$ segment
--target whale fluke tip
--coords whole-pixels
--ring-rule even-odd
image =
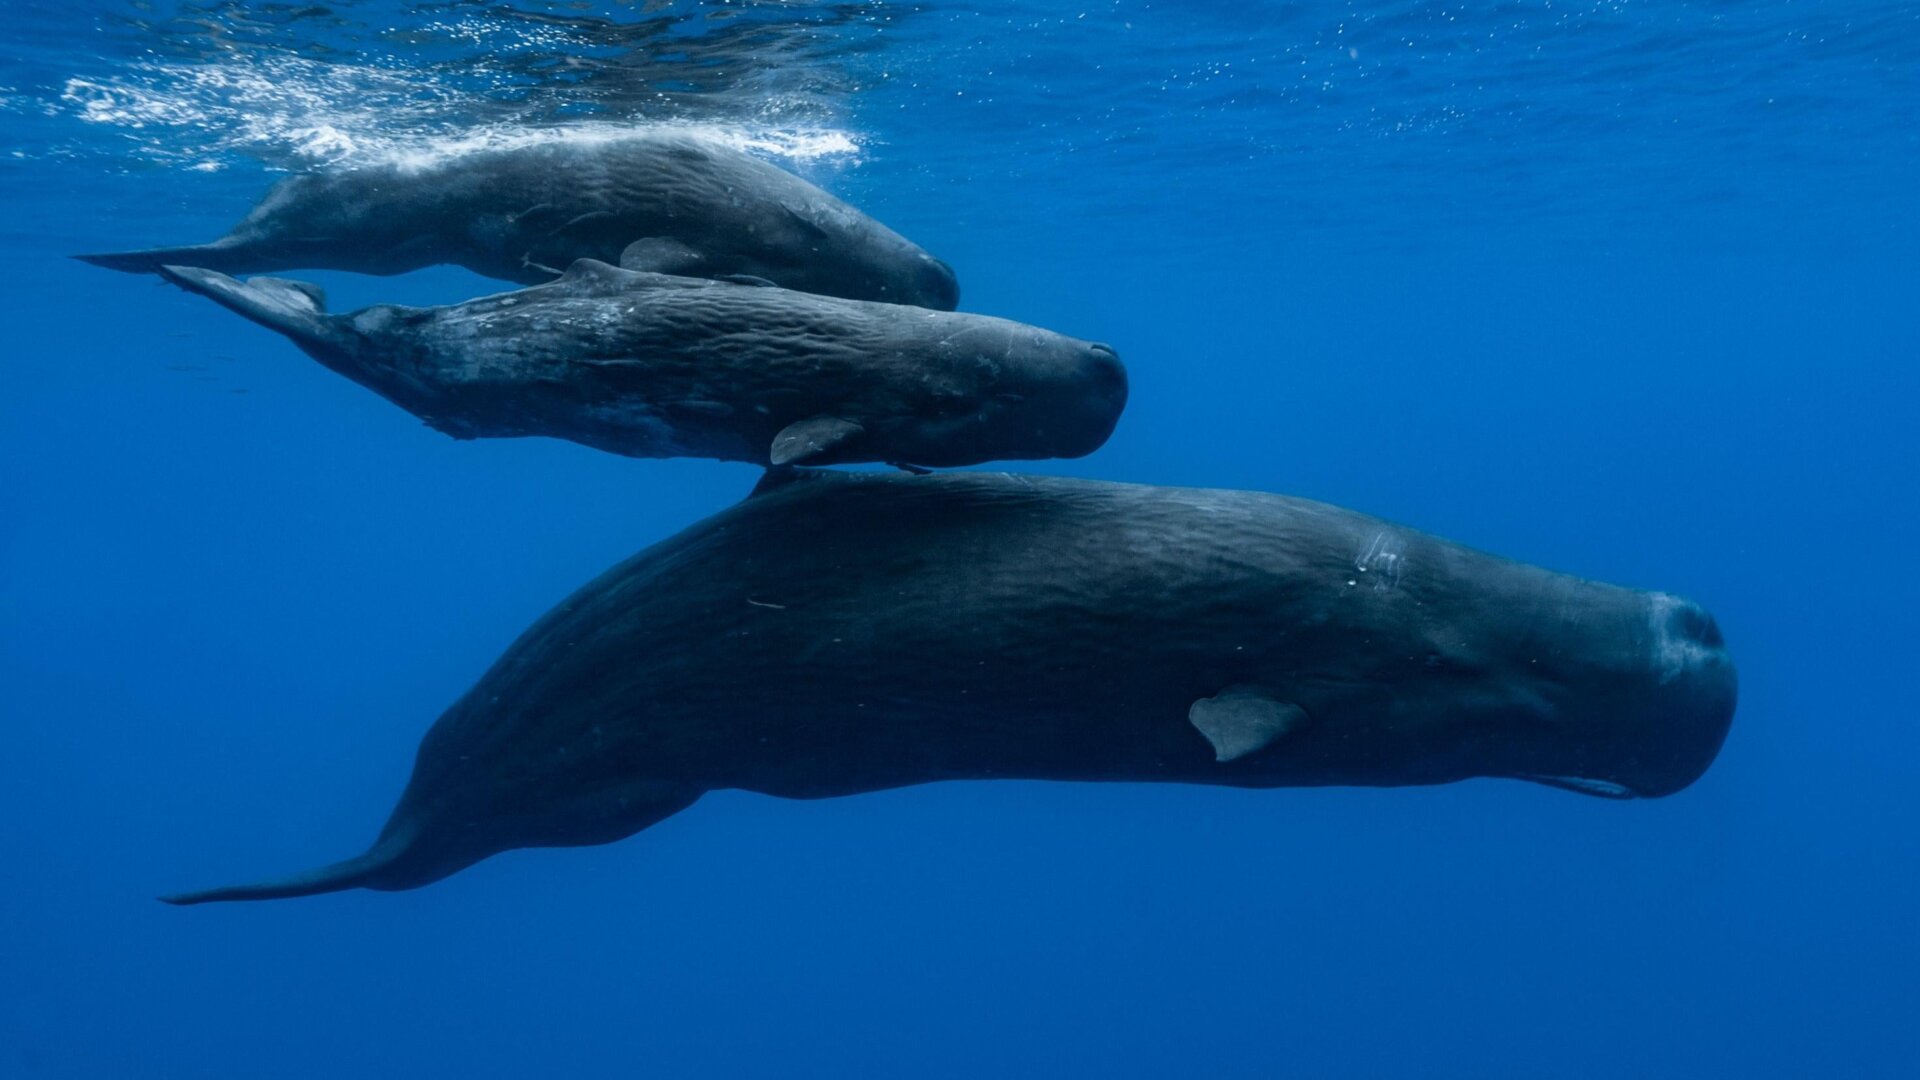
[[[159,266],[159,261],[141,252],[118,252],[116,253],[87,253],[70,255],[73,259],[95,266],[127,272],[152,272]]]
[[[174,906],[189,906],[212,902],[244,901],[279,899],[323,894],[357,887],[362,879],[350,875],[330,878],[316,874],[299,876],[278,881],[222,887],[158,896],[160,902]]]
[[[173,906],[190,906],[212,902],[240,901],[278,899],[319,894],[356,887],[350,883],[333,885],[297,886],[287,882],[275,882],[250,885],[219,887],[195,891],[164,895],[157,897],[160,902]]]
[[[232,270],[230,245],[207,244],[173,248],[159,248],[118,252],[75,254],[72,258],[96,266],[130,273],[157,273],[168,263],[217,267]]]
[[[359,856],[313,870],[270,881],[220,887],[160,896],[157,900],[173,906],[188,906],[212,902],[268,900],[316,895],[372,885],[376,877],[393,866],[406,851],[409,833],[391,833]]]
[[[151,269],[165,280],[195,292],[204,292],[223,286],[239,289],[246,288],[243,283],[221,272],[193,266],[163,263],[154,265]]]
[[[190,292],[204,296],[260,324],[297,338],[311,340],[327,338],[336,331],[335,325],[326,319],[324,291],[310,283],[271,277],[256,277],[243,282],[219,271],[187,265],[164,264],[155,268],[162,278]]]

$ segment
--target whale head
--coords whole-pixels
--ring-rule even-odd
[[[999,319],[989,325],[954,336],[935,352],[946,375],[911,412],[879,433],[891,459],[936,467],[970,464],[981,461],[1080,457],[1099,449],[1114,429],[1128,399],[1128,376],[1114,348]]]
[[[957,307],[960,293],[954,269],[900,233],[824,192],[815,191],[778,202],[775,210],[756,226],[756,234],[766,245],[756,258],[774,261],[749,271],[808,292],[952,312]]]
[[[1617,620],[1601,617],[1601,640],[1585,653],[1570,653],[1534,664],[1552,673],[1539,678],[1541,702],[1531,723],[1496,754],[1506,775],[1597,796],[1623,798],[1664,796],[1680,791],[1700,777],[1716,757],[1729,730],[1737,699],[1737,676],[1715,619],[1697,604],[1664,593],[1634,594]]]
[[[1339,640],[1341,679],[1311,685],[1294,697],[1326,732],[1325,752],[1386,783],[1429,783],[1480,777],[1514,778],[1601,797],[1658,797],[1678,792],[1700,777],[1716,757],[1730,727],[1737,700],[1736,672],[1714,618],[1698,605],[1671,595],[1600,584],[1448,545],[1423,542],[1386,528],[1361,541],[1359,556],[1337,570],[1349,613]]]

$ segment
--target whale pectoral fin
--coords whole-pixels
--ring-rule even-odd
[[[647,237],[628,244],[620,255],[619,265],[626,270],[684,276],[703,276],[706,259],[704,255],[681,241],[667,237]]]
[[[1212,745],[1218,762],[1230,762],[1263,749],[1290,732],[1297,730],[1307,722],[1307,713],[1297,705],[1280,700],[1258,686],[1233,685],[1213,696],[1195,701],[1189,711],[1189,720]]]
[[[812,463],[830,450],[864,434],[865,429],[861,425],[841,418],[826,416],[816,416],[787,425],[775,437],[771,445],[770,462],[775,466]]]

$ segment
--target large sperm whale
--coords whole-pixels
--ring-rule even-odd
[[[389,276],[445,262],[522,285],[550,281],[578,258],[591,258],[652,272],[705,277],[747,276],[810,293],[953,310],[958,286],[948,266],[880,223],[793,174],[718,142],[664,128],[607,140],[564,140],[460,154],[421,167],[396,164],[292,177],[276,185],[231,232],[211,244],[76,256],[84,261],[124,271],[151,272],[173,263],[244,275],[298,269],[336,269]]]
[[[407,789],[375,843],[361,856],[292,878],[171,896],[174,903],[292,897],[358,887],[390,891],[422,886],[505,849],[607,843],[651,826],[717,788],[817,799],[942,780],[1006,778],[1183,782],[1235,786],[1436,784],[1476,777],[1511,777],[1611,797],[1670,795],[1697,779],[1716,756],[1735,709],[1735,673],[1712,618],[1675,596],[1599,584],[1500,559],[1351,511],[1274,495],[978,474],[845,473],[779,470],[745,501],[619,564],[544,616],[426,733]]]
[[[872,462],[948,467],[992,460],[1081,456],[1101,446],[1115,426],[1128,394],[1125,372],[1112,349],[1007,320],[966,313],[839,299],[783,289],[635,272],[584,259],[553,283],[445,307],[415,308],[382,305],[343,315],[326,315],[318,287],[268,277],[241,282],[212,270],[163,266],[165,277],[284,335],[317,360],[457,438],[549,435],[636,457],[696,456],[766,464]]]

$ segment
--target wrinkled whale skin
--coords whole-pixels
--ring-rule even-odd
[[[782,289],[631,271],[584,259],[555,282],[445,307],[374,306],[351,314],[328,315],[317,287],[273,278],[236,279],[200,268],[164,266],[166,278],[283,334],[325,366],[368,387],[442,431],[459,438],[553,436],[633,457],[703,457],[760,464],[828,464],[877,461],[948,467],[997,460],[1082,456],[1104,444],[1124,410],[1128,380],[1113,349],[990,316],[840,299]]]
[[[569,597],[530,628],[424,738],[411,780],[381,837],[364,856],[289,879],[175,897],[174,902],[274,898],[356,887],[402,889],[423,885],[506,848],[611,842],[681,810],[706,790],[734,788],[799,799],[839,796],[935,781],[1006,778],[1177,782],[1236,786],[1437,784],[1477,777],[1516,777],[1612,796],[1672,794],[1698,778],[1718,752],[1735,708],[1735,674],[1711,617],[1686,600],[1578,579],[1488,555],[1351,511],[1283,496],[973,473],[918,475],[780,470],[746,501],[640,553]]]
[[[98,266],[149,273],[166,264],[195,266],[238,275],[299,269],[336,269],[383,275],[398,274],[437,264],[457,264],[485,276],[523,284],[545,283],[581,257],[619,264],[625,255],[634,269],[701,277],[750,276],[809,293],[952,310],[959,292],[951,268],[890,229],[799,177],[724,144],[689,133],[664,130],[602,140],[557,141],[457,154],[426,165],[391,164],[289,178],[277,184],[227,236],[206,245],[77,256]]]

